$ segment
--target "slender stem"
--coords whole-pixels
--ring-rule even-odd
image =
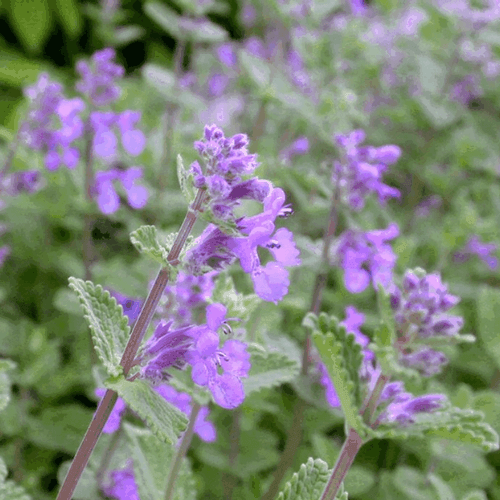
[[[292,464],[302,438],[302,422],[306,404],[300,397],[295,403],[292,423],[280,461],[275,471],[272,482],[265,494],[263,495],[261,500],[273,500],[277,494],[282,480],[287,470]],[[329,252],[336,232],[338,217],[338,209],[340,192],[336,185],[334,192],[330,209],[329,220],[324,233],[322,255],[321,260],[324,267],[328,265]],[[326,272],[322,270],[316,276],[312,297],[310,311],[318,314],[320,308],[327,277]],[[304,344],[301,372],[302,375],[307,375],[308,369],[310,365],[310,354],[312,346],[310,335],[307,335]]]
[[[0,172],[0,180],[6,175],[10,168],[19,144],[20,133],[23,126],[25,122],[22,122],[13,140],[10,144],[8,152],[3,166]]]
[[[320,500],[334,500],[341,485],[357,454],[363,444],[363,440],[355,430],[351,428],[347,436],[340,453],[329,480]]]
[[[91,269],[93,261],[92,229],[94,221],[92,214],[87,212],[84,216],[83,243],[82,243],[84,271],[85,280],[91,280],[92,276]],[[89,118],[86,124],[85,166],[85,197],[89,207],[92,200],[92,188],[94,183],[93,164],[93,159],[92,144],[93,140]]]
[[[74,458],[56,500],[70,500],[75,488],[95,446],[118,397],[116,393],[108,389],[100,403],[94,415],[91,423]],[[162,293],[168,281],[170,272],[168,267],[164,267],[160,271],[135,323],[120,363],[126,376],[131,368],[137,351],[158,304]],[[199,190],[195,199],[188,211],[182,224],[176,239],[167,257],[169,264],[174,267],[179,264],[178,258],[188,236],[196,220],[205,198],[205,191]]]
[[[194,428],[197,416],[202,406],[195,402],[193,405],[188,426],[182,437],[181,442],[174,459],[169,473],[164,500],[171,500],[173,497],[174,487],[182,462],[186,455],[190,445],[194,432]]]
[[[122,427],[120,426],[117,431],[113,433],[111,438],[101,460],[100,464],[96,473],[96,481],[99,486],[101,486],[104,475],[107,469],[116,450],[122,434]]]
[[[240,409],[235,409],[231,414],[232,419],[229,437],[230,443],[229,458],[229,465],[231,468],[235,466],[238,457],[241,426],[241,418],[242,414]],[[224,489],[224,496],[226,500],[231,500],[233,491],[237,483],[237,478],[233,475],[229,473],[224,473],[222,478]]]
[[[366,424],[370,425],[381,395],[383,389],[387,383],[389,381],[390,377],[381,373],[380,373],[373,390],[362,406],[361,413]]]

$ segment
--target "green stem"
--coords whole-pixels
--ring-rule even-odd
[[[72,495],[94,448],[114,406],[118,396],[114,391],[108,389],[98,407],[75,456],[56,500],[71,500]],[[160,271],[150,292],[133,327],[132,332],[124,352],[120,363],[126,376],[132,367],[137,351],[156,309],[164,289],[168,282],[170,273],[169,267],[164,267]],[[203,204],[206,192],[199,190],[193,203],[187,213],[167,258],[170,265],[175,266],[179,264],[178,257],[197,219],[197,215]]]
[[[197,416],[202,406],[195,402],[193,405],[188,426],[182,437],[181,442],[174,459],[169,473],[164,500],[171,500],[173,497],[175,483],[182,464],[182,462],[186,455],[190,445],[194,432],[194,428]]]
[[[346,438],[329,480],[320,500],[335,500],[337,494],[344,479],[363,443],[363,440],[355,430],[351,428]]]

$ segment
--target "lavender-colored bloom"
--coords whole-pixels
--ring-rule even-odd
[[[237,64],[237,58],[236,53],[231,43],[224,43],[217,48],[217,56],[220,62],[226,66],[230,68],[234,68]]]
[[[341,191],[342,198],[355,210],[361,210],[364,206],[366,196],[372,192],[378,193],[379,203],[384,204],[389,198],[401,196],[399,191],[385,184],[381,181],[383,173],[387,170],[387,166],[396,162],[401,154],[400,147],[393,145],[388,145],[380,147],[366,146],[359,146],[365,140],[365,134],[363,130],[356,130],[347,135],[335,135],[336,144],[343,150],[343,158],[341,162],[335,161],[332,174],[332,181]]]
[[[250,28],[254,26],[255,22],[256,22],[257,14],[255,7],[251,4],[246,2],[242,9],[241,14],[241,18],[243,23],[246,28]]]
[[[321,385],[325,388],[325,399],[332,407],[336,408],[341,406],[340,401],[337,394],[326,367],[321,361],[316,364],[320,374],[320,381]]]
[[[291,161],[292,158],[297,155],[301,155],[306,154],[309,150],[309,141],[307,137],[302,136],[297,139],[289,146],[282,150],[279,155],[283,160],[287,161]]]
[[[171,330],[172,322],[166,322],[162,321],[156,328],[154,333],[148,340],[140,356],[136,360],[142,365],[141,372],[141,377],[151,379],[156,382],[167,380],[171,376],[165,371],[171,368],[181,369],[185,364],[186,360],[186,353],[191,349],[193,342],[192,336],[190,331],[193,327],[189,326]]]
[[[224,323],[227,310],[222,304],[212,304],[207,307],[207,324],[200,327],[192,328],[187,332],[194,340],[193,349],[186,353],[186,361],[192,365],[192,378],[195,383],[210,390],[216,403],[220,406],[227,409],[234,409],[242,403],[245,397],[241,378],[247,377],[250,368],[249,355],[246,350],[246,344],[237,340],[227,340],[221,348],[219,348],[220,339],[217,331]],[[218,373],[219,366],[223,373]]]
[[[0,247],[0,267],[2,267],[4,265],[5,261],[9,255],[10,255],[11,251],[10,247],[7,245],[3,245],[5,246]]]
[[[380,416],[378,419],[379,423],[396,423],[402,426],[408,425],[414,422],[415,415],[419,413],[429,413],[439,409],[443,408],[447,400],[445,395],[439,394],[429,394],[415,397],[407,393],[399,393],[394,400]]]
[[[139,299],[134,299],[126,296],[114,290],[110,290],[110,295],[116,299],[118,304],[122,306],[124,315],[127,316],[129,325],[132,325],[138,317],[141,310],[143,304],[143,300]]]
[[[120,89],[116,83],[124,74],[124,68],[113,62],[116,54],[113,48],[106,48],[93,54],[90,65],[85,61],[79,61],[75,67],[82,79],[76,85],[77,90],[85,95],[90,99],[94,106],[100,107],[110,104],[118,99],[120,95]]]
[[[364,0],[350,0],[351,10],[353,15],[357,17],[362,16],[364,15],[367,9],[366,4],[365,6]]]
[[[498,261],[497,257],[491,254],[497,251],[498,245],[494,243],[482,243],[477,235],[472,235],[463,249],[455,254],[454,259],[457,262],[465,262],[472,255],[476,255],[493,270],[497,269],[498,265]]]
[[[471,101],[483,95],[483,92],[478,75],[472,74],[468,75],[458,82],[452,87],[451,95],[451,99],[459,102],[466,106]]]
[[[96,173],[94,191],[95,191],[98,205],[101,212],[107,215],[117,211],[120,204],[120,200],[114,186],[114,181],[120,181],[126,193],[128,203],[132,208],[139,209],[144,207],[147,203],[149,196],[147,189],[136,182],[142,177],[142,168],[138,167],[132,167],[127,170],[113,169]]]
[[[126,404],[122,398],[118,397],[114,407],[113,408],[103,429],[103,432],[108,434],[116,432],[119,428],[121,423],[122,416],[126,409]],[[100,388],[96,388],[94,392],[96,396],[102,399],[106,393],[106,389]]]
[[[268,50],[266,46],[262,40],[258,37],[252,36],[245,40],[244,45],[245,50],[249,52],[252,55],[259,58],[264,59],[268,58]]]
[[[400,233],[396,224],[392,223],[384,230],[377,230],[364,233],[359,231],[347,230],[340,236],[337,248],[333,250],[334,256],[334,262],[338,261],[344,270],[344,282],[347,289],[352,293],[360,293],[366,289],[371,280],[375,289],[379,283],[386,288],[392,281],[392,272],[397,258],[387,241],[395,238]]]
[[[103,486],[103,492],[109,497],[111,497],[117,500],[140,500],[137,486],[131,461],[126,468],[119,470],[115,470],[111,472],[111,476],[112,480],[110,484]]]
[[[1,186],[4,191],[11,196],[16,196],[22,193],[32,194],[40,190],[43,185],[43,180],[38,170],[29,170],[27,171],[18,171],[10,174],[1,179]]]
[[[209,79],[208,84],[209,91],[212,97],[219,97],[223,94],[226,89],[228,85],[230,80],[228,76],[224,74],[220,73],[213,73]]]
[[[189,417],[190,417],[192,409],[192,400],[191,396],[185,393],[178,392],[171,386],[163,384],[154,388],[166,401],[171,403]],[[204,442],[214,442],[216,439],[216,429],[212,422],[206,420],[209,414],[209,408],[204,406],[200,409],[195,422],[194,431]]]
[[[428,377],[435,375],[441,372],[442,368],[448,361],[447,357],[441,352],[428,348],[422,348],[422,349],[406,354],[402,354],[399,361],[402,365],[415,369],[420,372],[423,376]]]

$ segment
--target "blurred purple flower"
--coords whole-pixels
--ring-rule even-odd
[[[496,253],[498,245],[494,243],[482,243],[477,235],[472,235],[463,249],[455,254],[454,259],[457,262],[465,262],[472,255],[476,255],[493,270],[497,269],[498,265],[498,258],[494,255],[490,255]]]
[[[220,97],[224,92],[228,85],[230,80],[228,76],[224,74],[220,73],[213,73],[209,79],[208,84],[210,94],[214,97]]]
[[[399,236],[399,230],[397,224],[391,223],[387,229],[364,232],[348,230],[341,235],[335,249],[332,249],[333,257],[333,263],[339,262],[344,271],[344,282],[347,290],[353,293],[360,293],[366,289],[371,280],[375,289],[379,283],[386,288],[392,281],[392,272],[397,258],[390,245],[385,242]]]
[[[115,432],[119,429],[121,422],[122,416],[126,409],[126,404],[122,398],[118,397],[114,407],[110,414],[102,432],[109,434]],[[102,388],[96,388],[94,392],[96,396],[102,399],[106,393],[106,389]]]
[[[82,79],[76,84],[76,89],[88,97],[94,106],[100,107],[110,104],[118,99],[121,92],[119,86],[115,83],[122,78],[125,72],[123,67],[113,62],[116,55],[115,50],[111,48],[106,48],[93,54],[90,64],[85,61],[79,61],[76,66],[76,69]]]
[[[231,43],[225,43],[220,45],[217,49],[217,56],[220,62],[226,66],[230,68],[234,68],[237,64],[237,56],[235,51]]]
[[[479,76],[476,74],[470,74],[465,77],[453,86],[451,92],[451,99],[459,102],[466,106],[471,101],[483,95],[483,91],[480,82]]]
[[[132,167],[124,171],[120,169],[111,169],[107,171],[101,171],[96,173],[94,190],[96,194],[97,203],[102,213],[108,215],[117,211],[120,204],[120,199],[114,187],[114,181],[120,181],[127,195],[127,201],[130,206],[135,209],[143,208],[147,203],[149,196],[147,189],[136,182],[142,177],[142,168],[138,167]]]
[[[114,470],[110,473],[111,477],[111,484],[104,485],[102,489],[106,496],[111,497],[117,500],[140,500],[137,486],[135,479],[132,463],[131,461],[126,468],[119,470]]]
[[[113,290],[109,290],[111,296],[115,298],[118,304],[122,306],[123,310],[125,316],[127,316],[129,325],[133,325],[133,324],[139,315],[143,304],[143,300],[139,299],[134,299],[127,296],[123,295],[117,291]]]
[[[306,154],[309,150],[309,142],[308,137],[302,136],[297,139],[290,145],[281,151],[279,155],[282,159],[289,162],[294,156]]]
[[[38,191],[42,188],[43,182],[40,172],[36,170],[30,170],[26,171],[19,171],[6,175],[1,181],[1,187],[9,196],[16,196],[22,193],[32,194]]]

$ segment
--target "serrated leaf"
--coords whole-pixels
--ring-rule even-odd
[[[168,402],[156,392],[145,382],[141,380],[137,380],[130,382],[121,377],[108,380],[104,382],[106,387],[115,391],[124,400],[127,405],[143,419],[154,434],[161,440],[170,444],[176,443],[179,436],[185,429],[188,421],[186,415]]]
[[[230,275],[226,273],[221,273],[217,278],[211,300],[214,303],[222,303],[227,309],[227,317],[233,317],[241,319],[243,321],[247,321],[253,312],[262,301],[256,294],[250,294],[244,295],[238,292]]]
[[[277,500],[317,500],[321,495],[328,481],[330,473],[327,463],[319,459],[309,458],[307,462],[301,465],[299,471],[293,474],[292,478],[278,495]]]
[[[50,31],[52,18],[50,9],[47,0],[11,0],[10,10],[10,15],[12,26],[25,48],[32,53],[39,53]]]
[[[31,500],[31,496],[26,493],[23,487],[17,485],[14,481],[10,480],[6,480],[8,472],[7,466],[0,456],[0,498],[3,500]]]
[[[407,427],[391,427],[382,425],[373,430],[369,431],[370,435],[381,439],[386,438],[400,438],[430,436],[443,438],[479,446],[486,452],[497,450],[499,446],[499,437],[492,427],[484,421],[484,415],[480,412],[468,409],[451,407],[431,413],[423,413],[415,415],[415,422]]]
[[[123,309],[112,296],[99,285],[95,285],[91,282],[71,277],[69,281],[69,286],[78,296],[84,312],[84,316],[90,326],[94,347],[106,370],[110,376],[119,376],[122,372],[120,361],[128,340],[130,330],[127,317],[123,315]]]
[[[134,475],[141,500],[157,500],[163,496],[166,489],[167,473],[176,450],[173,446],[167,446],[159,440],[148,430],[136,428],[124,422],[124,429],[130,454],[133,458]],[[188,461],[184,459],[176,479],[173,500],[196,500],[196,485]]]
[[[130,234],[130,240],[139,252],[146,254],[158,262],[163,266],[169,266],[167,259],[170,248],[173,242],[172,236],[173,236],[175,240],[175,235],[170,235],[170,240],[165,244],[160,244],[159,237],[156,227],[151,225],[141,226]],[[170,242],[170,247],[166,245]]]
[[[361,346],[356,342],[353,334],[347,334],[345,328],[339,325],[338,320],[333,316],[329,316],[325,313],[321,313],[317,319],[313,332],[312,337],[318,351],[332,381],[341,404],[348,426],[353,428],[362,436],[366,436],[366,427],[360,415],[362,392],[361,382],[359,376],[362,359]],[[309,315],[307,322],[314,322],[314,318]]]
[[[186,200],[189,205],[194,201],[196,195],[195,190],[193,184],[193,176],[189,172],[184,166],[183,161],[181,155],[177,155],[177,175],[180,187],[183,194]]]
[[[285,355],[278,352],[267,352],[260,346],[254,344],[249,346],[247,350],[251,355],[251,367],[248,378],[244,379],[243,382],[246,396],[261,389],[275,387],[294,379],[299,374],[299,364]]]
[[[500,330],[498,318],[498,311],[500,311],[500,291],[486,286],[480,289],[477,299],[478,325],[478,335],[485,347],[485,351],[492,357],[498,368],[500,368]]]

